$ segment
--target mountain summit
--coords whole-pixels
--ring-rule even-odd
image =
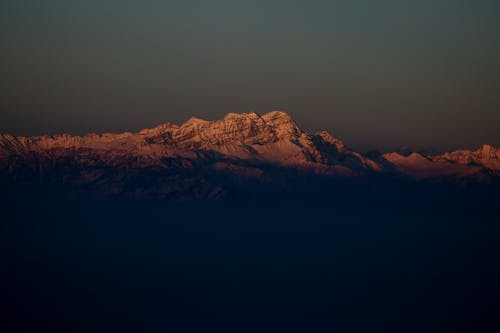
[[[288,175],[318,175],[325,177],[369,176],[379,174],[399,174],[420,180],[471,179],[483,181],[497,176],[500,169],[500,150],[486,145],[476,151],[458,151],[436,156],[426,156],[416,153],[407,156],[393,153],[370,158],[350,149],[339,140],[327,132],[308,133],[301,130],[287,113],[279,111],[273,111],[263,115],[252,113],[229,113],[222,120],[209,121],[193,117],[181,125],[166,123],[134,133],[110,134],[89,134],[85,136],[73,136],[65,134],[52,136],[18,137],[10,135],[0,135],[0,173],[4,178],[68,183],[110,193],[142,193],[172,197],[192,196],[199,197],[217,197],[227,192],[226,180],[231,179],[238,182],[246,178],[258,183],[288,182]]]

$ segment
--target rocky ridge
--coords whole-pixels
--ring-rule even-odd
[[[498,177],[500,168],[500,150],[486,145],[475,151],[462,150],[435,156],[425,156],[416,152],[406,156],[396,153],[383,154],[375,158],[370,158],[347,147],[338,139],[326,132],[309,133],[302,131],[285,112],[273,111],[262,116],[255,113],[228,114],[221,120],[209,121],[193,117],[181,125],[167,123],[135,133],[105,134],[90,134],[83,136],[74,136],[66,134],[50,136],[18,137],[6,134],[0,136],[0,173],[3,177],[11,179],[70,183],[82,187],[109,193],[147,194],[172,198],[194,197],[209,198],[224,196],[230,190],[227,182],[230,178],[233,185],[244,179],[249,179],[257,183],[287,183],[289,174],[318,175],[328,177],[367,176],[394,173],[420,180],[461,180],[487,181],[493,177]]]

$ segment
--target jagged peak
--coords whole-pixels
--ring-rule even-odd
[[[406,157],[397,152],[385,152],[387,153],[383,153],[382,156],[386,158],[402,158]]]
[[[383,154],[385,156],[390,156],[402,158],[407,159],[424,158],[425,158],[423,155],[417,152],[411,152],[409,155],[403,154],[399,151],[394,151],[396,152],[391,152]]]
[[[286,113],[282,111],[272,111],[268,113],[263,115],[262,118],[267,124],[275,128],[278,135],[283,138],[289,138],[296,137],[300,136],[303,132],[295,123],[290,116]]]
[[[263,115],[262,118],[267,121],[270,120],[282,119],[285,120],[292,122],[293,121],[291,117],[285,112],[277,110],[274,110]]]
[[[427,158],[425,156],[417,152],[412,152],[409,156],[408,154],[408,158],[415,159]]]
[[[417,152],[414,152],[408,155],[404,155],[398,152],[390,152],[392,153],[387,153],[383,154],[383,158],[391,162],[405,161],[403,162],[408,163],[415,163],[419,164],[426,163],[430,163],[431,161],[425,156]]]
[[[500,149],[497,148],[488,144],[483,144],[481,147],[475,150],[457,150],[449,152],[446,152],[437,157],[442,157],[451,160],[456,160],[469,161],[475,159],[496,159],[500,158]]]
[[[254,119],[261,119],[261,118],[258,114],[254,112],[246,113],[235,113],[231,112],[227,114],[226,114],[224,118],[223,118],[224,120],[239,119],[245,118]]]
[[[340,142],[342,141],[334,137],[328,132],[324,130],[314,133],[317,135],[324,139],[324,140],[332,143],[335,142]]]
[[[186,126],[202,124],[208,123],[209,121],[196,117],[192,116],[194,117],[191,117],[185,122],[180,126]]]
[[[173,124],[170,122],[166,122],[164,123],[159,125],[152,128],[147,128],[139,131],[138,134],[143,135],[155,135],[160,134],[173,128],[177,128],[178,126]]]
[[[216,121],[224,121],[240,119],[262,120],[267,123],[274,125],[291,124],[296,130],[299,127],[294,123],[292,119],[286,112],[274,110],[261,116],[255,112],[243,113],[239,113],[231,112],[226,114],[223,119],[219,120],[210,121],[206,120],[196,117],[191,117],[180,126],[190,126],[200,124],[204,124]]]
[[[345,146],[342,141],[334,137],[328,132],[324,130],[314,133],[318,136],[320,137],[325,141],[336,146],[339,151],[344,151],[346,147]]]
[[[496,148],[492,146],[487,144],[483,144],[481,148],[479,149],[482,153],[489,154],[496,151]]]

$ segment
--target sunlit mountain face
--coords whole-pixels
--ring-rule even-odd
[[[30,182],[71,186],[77,190],[113,195],[151,196],[167,199],[213,199],[254,196],[260,192],[264,197],[295,188],[294,195],[299,197],[301,192],[336,191],[335,185],[328,189],[327,183],[339,182],[368,183],[391,184],[395,182],[411,183],[461,185],[479,185],[497,187],[500,176],[500,150],[486,145],[475,151],[462,150],[438,155],[424,155],[419,152],[374,154],[364,155],[345,146],[341,141],[325,131],[310,133],[304,131],[284,112],[275,111],[262,115],[251,113],[230,113],[220,120],[213,121],[191,118],[180,126],[168,123],[134,133],[106,134],[90,134],[83,136],[60,135],[31,137],[18,137],[3,134],[0,138],[0,157],[1,175],[5,181]]]
[[[165,0],[44,0],[0,0],[0,333],[144,332],[201,333],[279,332],[318,333],[500,333],[500,51],[500,0]]]
[[[133,133],[21,137],[5,134],[0,137],[0,150],[3,268],[3,303],[8,306],[2,325],[11,332],[165,331],[206,332],[315,332],[446,332],[469,331],[494,332],[499,327],[496,309],[500,298],[498,258],[500,254],[500,222],[499,149],[489,146],[434,155],[411,151],[363,154],[352,149],[328,132],[305,133],[285,112],[275,111],[264,114],[234,112],[214,121],[192,118],[179,126],[168,122]]]

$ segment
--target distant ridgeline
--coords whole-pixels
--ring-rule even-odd
[[[222,120],[210,121],[193,118],[181,125],[165,123],[153,128],[131,133],[73,136],[65,134],[52,136],[18,137],[10,135],[0,135],[0,176],[4,181],[29,183],[64,184],[80,190],[109,194],[143,195],[169,199],[220,198],[257,193],[288,193],[293,189],[310,190],[330,186],[330,182],[383,183],[399,181],[409,183],[456,184],[480,184],[497,187],[500,176],[500,149],[486,145],[475,151],[461,150],[439,155],[428,156],[417,152],[376,154],[363,155],[347,147],[338,139],[326,132],[309,133],[302,131],[285,112],[274,111],[263,115],[254,113],[228,114]]]

